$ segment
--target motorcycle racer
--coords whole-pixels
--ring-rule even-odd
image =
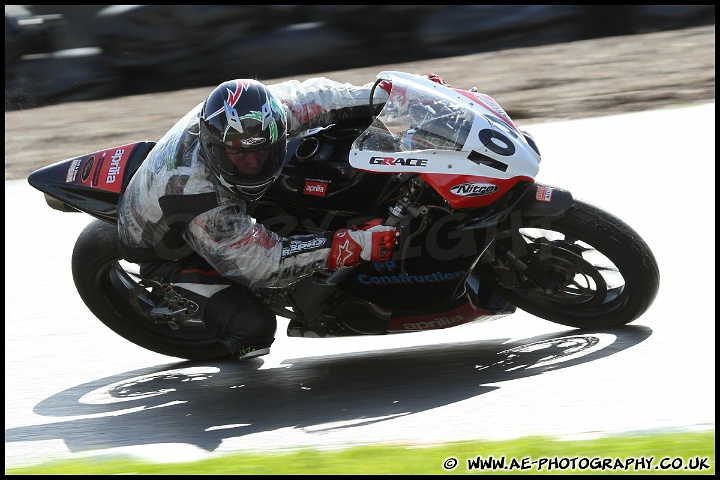
[[[197,306],[197,314],[235,358],[245,358],[266,354],[274,340],[277,323],[274,313],[256,298],[255,289],[285,286],[319,269],[335,270],[365,261],[389,260],[400,233],[397,228],[382,225],[379,219],[357,228],[345,228],[321,234],[281,237],[255,221],[249,213],[251,205],[270,188],[282,169],[289,140],[317,127],[348,119],[366,117],[373,84],[355,86],[321,78],[313,78],[302,82],[293,80],[267,86],[253,79],[237,79],[223,82],[172,127],[155,146],[133,177],[118,206],[119,247],[124,259],[141,265],[141,276],[155,281],[165,289]],[[388,91],[379,87],[373,95],[384,103]]]

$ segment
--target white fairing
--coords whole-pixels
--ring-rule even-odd
[[[395,173],[408,172],[430,174],[446,174],[492,178],[505,180],[517,177],[534,178],[539,169],[540,156],[529,144],[504,110],[489,96],[479,93],[452,89],[421,76],[391,71],[379,73],[378,78],[392,83],[392,88],[386,105],[367,130],[353,143],[350,153],[350,163],[355,168],[376,172]]]

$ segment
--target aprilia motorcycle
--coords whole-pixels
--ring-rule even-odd
[[[303,337],[326,337],[391,334],[439,329],[500,318],[520,309],[554,323],[577,328],[604,328],[626,324],[640,317],[653,303],[659,288],[659,265],[647,244],[632,228],[608,212],[574,198],[568,190],[534,182],[542,158],[530,134],[520,131],[501,106],[488,95],[449,87],[415,75],[389,71],[380,73],[375,87],[391,88],[386,104],[369,102],[367,120],[318,128],[289,143],[286,163],[275,185],[253,207],[252,214],[261,224],[283,236],[341,229],[378,216],[403,230],[391,261],[364,263],[334,272],[320,271],[283,288],[257,290],[257,295],[280,316],[289,319],[287,335]],[[142,347],[164,355],[194,360],[223,359],[229,354],[196,314],[197,305],[175,294],[171,287],[138,276],[139,267],[121,259],[117,244],[117,202],[127,184],[156,142],[142,141],[71,158],[37,170],[28,177],[31,185],[44,193],[49,206],[62,211],[84,212],[96,218],[81,232],[72,254],[72,272],[79,295],[97,318],[122,337]]]

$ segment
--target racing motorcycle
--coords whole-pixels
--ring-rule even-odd
[[[568,190],[534,181],[542,157],[531,135],[519,129],[495,99],[476,90],[454,89],[420,76],[393,71],[379,73],[366,118],[315,129],[289,142],[284,168],[269,192],[251,206],[253,218],[282,236],[322,232],[361,224],[369,218],[385,218],[385,224],[401,227],[402,234],[390,261],[367,262],[333,271],[318,271],[283,288],[258,289],[256,295],[278,315],[288,319],[287,336],[307,337],[381,335],[441,329],[508,316],[519,309],[551,322],[581,329],[620,326],[636,320],[652,305],[659,288],[659,266],[649,246],[630,226],[606,211],[573,197]],[[139,276],[139,267],[122,259],[117,246],[117,203],[133,174],[154,146],[154,141],[140,141],[71,158],[39,169],[29,176],[29,184],[44,193],[48,204],[59,211],[87,213],[94,218],[79,235],[72,254],[72,273],[79,296],[99,320],[125,339],[157,353],[192,360],[223,359],[229,354],[197,315],[197,305],[177,295],[170,286]],[[390,92],[384,103],[377,100],[378,86]]]

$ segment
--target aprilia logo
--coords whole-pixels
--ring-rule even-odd
[[[498,191],[499,187],[493,184],[472,182],[473,183],[467,183],[456,185],[450,188],[450,191],[454,194],[460,196],[470,196],[468,197],[489,195]]]
[[[106,179],[106,183],[114,183],[121,172],[121,165],[120,163],[125,152],[125,149],[117,149],[114,155],[111,156],[110,161],[110,165]]]
[[[405,323],[401,326],[405,330],[424,330],[446,328],[460,323],[464,323],[465,317],[462,315],[457,315],[452,317],[439,317],[428,321],[410,322]]]
[[[323,197],[326,196],[328,184],[320,182],[312,181],[306,181],[305,184],[303,193],[306,195],[321,196]]]

